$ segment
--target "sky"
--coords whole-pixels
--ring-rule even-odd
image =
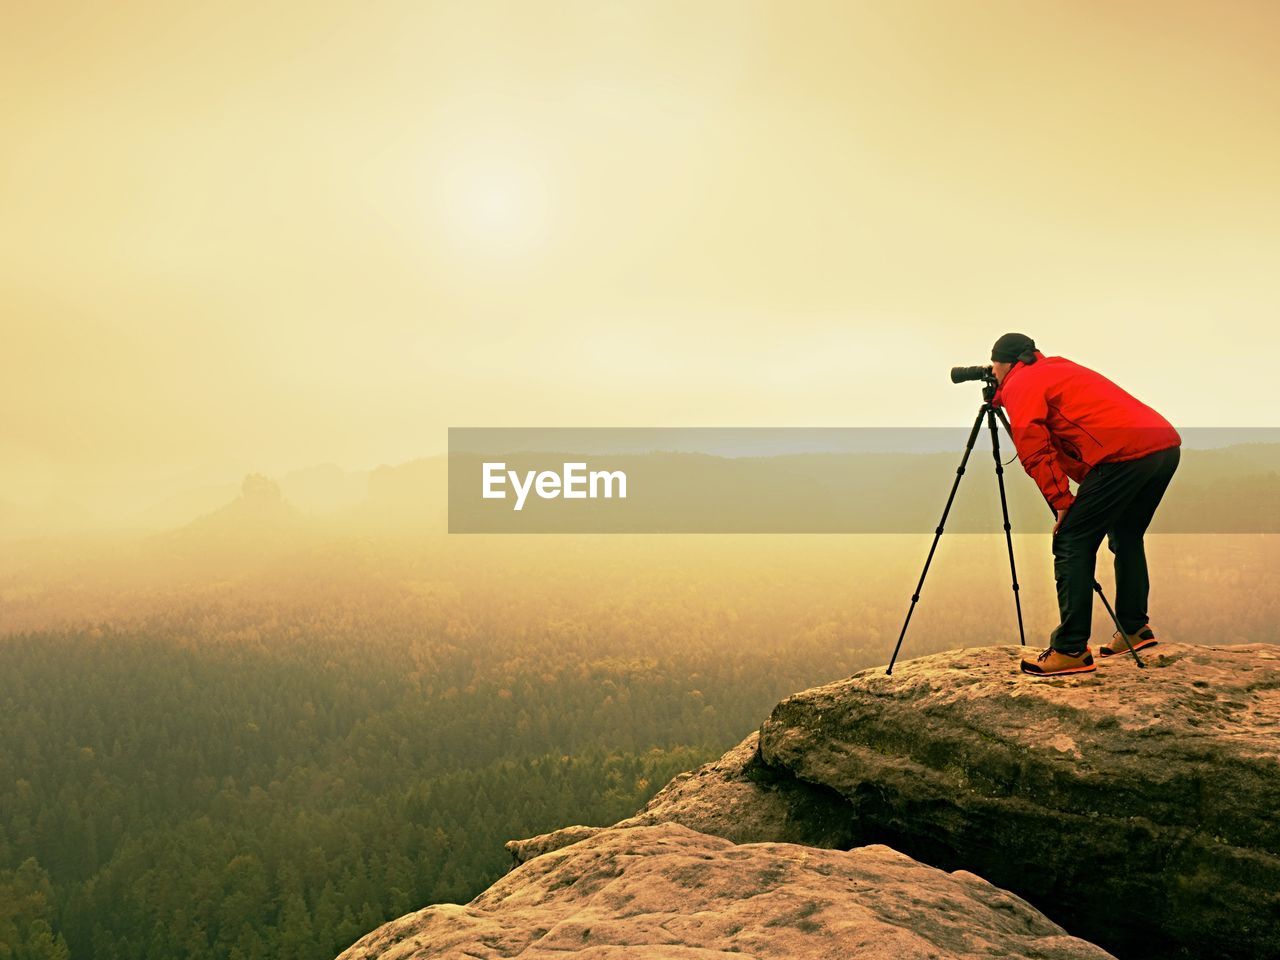
[[[951,365],[986,362],[992,340],[1011,329],[1111,377],[1180,426],[1280,426],[1274,371],[1280,336],[1280,5],[1267,2],[793,2],[121,3],[48,2],[8,10],[0,58],[0,499],[17,504],[64,498],[101,510],[141,506],[164,490],[331,462],[355,471],[444,451],[449,426],[966,426],[978,398],[946,377]]]

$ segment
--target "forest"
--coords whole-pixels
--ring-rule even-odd
[[[793,692],[887,662],[930,539],[914,536],[496,537],[335,540],[262,556],[193,553],[162,559],[117,543],[67,544],[0,565],[0,958],[100,960],[330,958],[372,927],[432,902],[465,902],[505,872],[511,861],[502,843],[575,823],[607,824],[632,814],[674,775],[715,758],[758,726],[775,702]],[[1167,638],[1213,643],[1277,640],[1276,536],[1152,536],[1153,621]],[[901,656],[969,645],[1018,642],[1003,539],[982,535],[943,537]],[[1045,536],[1016,537],[1029,643],[1042,644],[1054,621],[1051,562]],[[1094,641],[1110,634],[1099,610]],[[1105,547],[1099,575],[1109,584]]]

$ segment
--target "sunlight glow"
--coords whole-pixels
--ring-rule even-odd
[[[548,227],[550,202],[543,164],[530,145],[500,132],[495,135],[450,147],[432,175],[431,204],[443,242],[469,256],[486,256],[520,254],[536,249],[545,238]]]

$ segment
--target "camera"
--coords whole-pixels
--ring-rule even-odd
[[[994,381],[994,376],[992,366],[958,366],[951,368],[951,381],[956,384],[971,381],[985,380],[990,382]]]

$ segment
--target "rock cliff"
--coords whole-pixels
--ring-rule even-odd
[[[1161,957],[1280,958],[1280,646],[1202,646],[1166,643],[1149,651],[1143,671],[1128,657],[1111,659],[1085,678],[1036,681],[1017,674],[1018,647],[969,648],[903,662],[887,677],[882,666],[784,699],[757,730],[716,762],[676,777],[637,814],[610,827],[576,826],[507,844],[517,866],[469,905],[438,905],[397,920],[359,940],[339,960],[395,960],[447,955],[538,956],[549,950],[581,956],[704,957],[724,955],[816,957],[1106,956],[1088,940],[1127,960]],[[786,878],[764,895],[751,870]],[[1012,927],[994,923],[992,910],[1018,920]],[[571,940],[588,925],[597,939]]]
[[[1165,644],[1149,650],[1142,670],[1129,657],[1109,659],[1086,679],[1036,681],[1017,675],[1018,647],[964,649],[903,663],[891,677],[876,669],[789,697],[776,706],[760,731],[760,760],[766,766],[833,789],[847,800],[856,843],[883,843],[944,870],[962,867],[1021,894],[1061,925],[1123,957],[1280,958],[1280,723],[1280,647],[1270,644],[1215,646]]]

